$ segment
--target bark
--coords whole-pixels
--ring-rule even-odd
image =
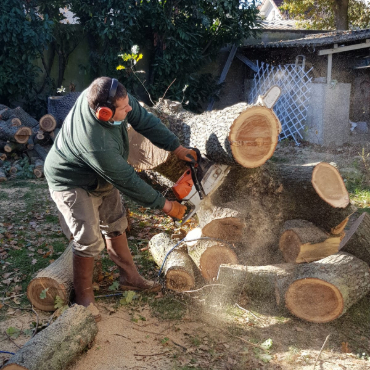
[[[42,159],[45,161],[47,155],[47,151],[39,144],[36,144],[34,147],[34,149],[38,154],[41,158]]]
[[[165,277],[166,284],[166,288],[169,289],[180,292],[192,289],[195,285],[196,279],[196,267],[191,259],[183,248],[174,250],[168,255],[162,270]],[[167,254],[178,242],[173,240],[165,233],[161,233],[154,236],[149,243],[149,250],[158,266],[162,267],[165,258]]]
[[[51,370],[62,370],[66,368],[68,364],[83,352],[94,339],[98,332],[98,328],[92,315],[89,310],[82,306],[78,305],[74,305],[63,313],[56,321],[29,340],[16,354],[11,357],[3,369],[12,370]]]
[[[32,131],[29,127],[23,126],[13,126],[11,120],[7,120],[9,121],[0,121],[0,137],[4,140],[14,141],[18,143],[25,143],[27,142],[29,137],[32,133]]]
[[[316,261],[338,252],[341,236],[331,236],[326,233],[314,225],[310,222],[303,220],[289,220],[284,223],[283,230],[279,243],[279,248],[283,255],[285,261],[291,263],[300,263]]]
[[[370,216],[365,211],[354,223],[351,228],[347,231],[345,236],[341,242],[340,247],[340,251],[347,252],[366,262],[366,263],[370,265]]]
[[[199,240],[193,245],[188,245],[188,253],[191,258],[200,271],[205,280],[209,282],[216,280],[218,273],[220,264],[236,264],[238,260],[237,256],[230,245],[225,243],[209,240]]]
[[[334,3],[334,9],[335,21],[336,29],[339,30],[348,30],[349,28],[348,13],[349,0],[335,0]]]
[[[51,132],[56,128],[57,122],[56,124],[56,120],[51,114],[47,114],[40,118],[39,124],[41,129],[46,132]]]
[[[0,153],[0,161],[4,161],[8,158],[7,157],[6,153]]]

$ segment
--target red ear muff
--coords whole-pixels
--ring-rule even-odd
[[[113,116],[113,112],[110,108],[106,107],[99,107],[96,111],[96,116],[99,120],[104,121],[109,121]]]

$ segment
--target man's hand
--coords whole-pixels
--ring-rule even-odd
[[[198,150],[194,148],[187,148],[181,145],[178,148],[172,152],[181,160],[194,163],[198,162],[199,158],[198,155],[200,156],[199,150]]]
[[[183,219],[184,216],[187,208],[183,205],[176,201],[169,201],[167,199],[163,208],[163,212],[167,214],[167,215],[171,217],[179,220]]]

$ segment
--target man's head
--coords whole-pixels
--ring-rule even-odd
[[[89,106],[94,110],[98,118],[107,121],[122,121],[131,109],[129,105],[128,97],[126,89],[123,85],[116,80],[108,77],[101,77],[94,80],[89,87],[87,97]],[[99,110],[101,114],[103,109],[103,114],[99,115]]]

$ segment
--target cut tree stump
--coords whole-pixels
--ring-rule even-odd
[[[73,284],[73,271],[72,258],[73,254],[72,247],[72,241],[62,255],[51,264],[37,274],[35,278],[31,280],[27,288],[27,296],[32,305],[43,311],[55,311],[54,305],[56,296],[59,296],[64,303],[68,305]],[[46,290],[46,296],[43,300],[40,297],[41,292]]]
[[[196,267],[191,259],[183,248],[173,250],[168,256],[165,264],[162,270],[165,276],[166,288],[169,289],[180,292],[192,289],[195,285],[196,277],[195,275]],[[166,255],[178,242],[173,240],[165,233],[161,233],[154,236],[149,242],[149,250],[154,260],[159,267],[161,267]]]
[[[228,244],[217,241],[209,240],[200,240],[192,245],[188,245],[188,253],[191,258],[200,271],[202,275],[206,281],[211,282],[217,279],[220,264],[237,264],[238,260],[237,256]]]
[[[41,117],[39,121],[39,125],[42,130],[46,132],[52,132],[56,127],[57,123],[54,117],[50,114],[47,114],[42,117]]]
[[[364,211],[360,216],[353,224],[344,237],[340,244],[340,251],[347,252],[366,262],[370,266],[370,215]]]
[[[9,121],[0,121],[0,137],[4,140],[14,141],[18,143],[25,143],[27,142],[29,137],[32,133],[32,131],[29,127],[23,126],[12,126],[12,124],[11,120],[7,120]]]
[[[27,342],[13,355],[2,369],[13,370],[62,370],[66,368],[68,364],[84,351],[93,340],[98,332],[98,328],[94,318],[90,311],[86,308],[80,305],[75,305],[68,309],[53,323],[44,329]]]
[[[331,236],[310,222],[305,220],[290,220],[285,222],[283,228],[283,232],[280,238],[279,247],[283,255],[285,261],[289,263],[305,263],[315,261],[329,256],[338,252],[341,236]]]

